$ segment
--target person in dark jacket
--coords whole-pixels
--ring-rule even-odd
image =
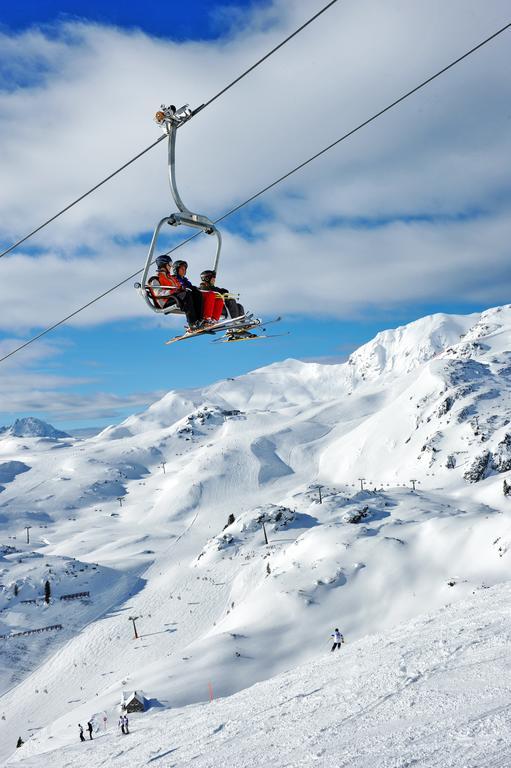
[[[90,720],[87,724],[87,729],[89,733],[89,737],[91,741],[92,739],[93,725],[91,721]]]
[[[225,306],[231,318],[234,319],[243,316],[245,313],[243,306],[233,298],[229,291],[224,288],[220,288],[216,286],[216,272],[213,270],[205,270],[200,274],[201,282],[199,288],[204,291],[215,291],[223,296],[224,300]]]
[[[174,262],[173,273],[181,283],[182,287],[189,291],[194,295],[200,294],[202,305],[202,324],[206,326],[218,323],[224,307],[224,303],[223,299],[218,292],[210,287],[205,288],[193,286],[186,276],[188,264],[184,261],[179,260]]]
[[[216,272],[213,270],[204,270],[201,274],[201,281],[200,286],[201,290],[212,290],[223,296],[224,302],[231,319],[235,319],[243,317],[245,313],[244,307],[238,302],[227,289],[217,287],[215,283],[216,281]],[[241,339],[255,338],[258,334],[251,333],[248,329],[238,328],[229,328],[226,333],[230,340]]]

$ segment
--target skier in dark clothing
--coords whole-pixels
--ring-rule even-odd
[[[334,642],[331,651],[333,651],[337,648],[339,649],[341,648],[341,644],[344,643],[344,638],[342,634],[337,627],[332,634],[333,635],[330,636],[334,638]]]
[[[85,741],[84,732],[83,726],[80,724],[78,724],[79,730],[80,741],[83,742]]]
[[[20,736],[17,741],[16,748],[20,748],[23,744],[24,743],[21,737],[22,736]]]
[[[124,732],[127,734],[129,734],[129,723],[127,715],[124,715],[123,719],[124,721]]]
[[[200,274],[201,282],[199,288],[204,291],[215,291],[223,296],[225,305],[230,316],[233,319],[237,318],[245,314],[244,307],[234,299],[228,290],[224,288],[220,288],[215,285],[216,277],[216,272],[213,270],[205,270]]]
[[[87,728],[89,733],[89,737],[91,741],[92,739],[93,726],[91,721],[90,720],[87,724]]]
[[[202,323],[203,313],[203,305],[202,294],[199,290],[196,285],[192,285],[186,276],[186,271],[188,268],[188,262],[179,259],[172,264],[172,275],[179,283],[182,289],[189,292],[193,303],[194,311],[197,317],[197,323]]]
[[[204,270],[201,274],[201,280],[200,287],[202,291],[212,290],[222,295],[226,307],[231,319],[235,319],[240,318],[245,315],[244,307],[233,297],[228,290],[224,288],[220,288],[215,285],[216,277],[216,272],[213,270]],[[248,329],[236,328],[231,328],[227,330],[227,336],[232,339],[239,338],[254,338],[258,334],[251,333]]]
[[[206,288],[198,288],[191,283],[186,276],[188,264],[185,261],[179,260],[174,262],[173,273],[177,278],[185,289],[192,292],[195,297],[200,296],[202,311],[202,324],[205,326],[217,324],[222,313],[224,305],[223,299],[217,291],[209,286]]]
[[[197,317],[197,321],[202,324],[203,316],[203,296],[201,291],[195,286],[194,286],[186,276],[186,272],[189,264],[183,260],[176,260],[172,266],[172,275],[180,284],[182,289],[189,292]]]

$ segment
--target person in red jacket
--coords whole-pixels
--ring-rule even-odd
[[[172,272],[172,259],[165,254],[156,258],[157,275],[150,278],[148,282],[148,286],[155,302],[158,306],[163,308],[175,304],[186,314],[189,330],[195,330],[201,322],[202,310],[202,301],[200,293],[190,292]]]

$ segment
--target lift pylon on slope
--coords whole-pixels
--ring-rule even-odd
[[[139,291],[150,308],[156,313],[169,314],[183,314],[177,305],[161,308],[157,299],[161,298],[163,289],[156,288],[148,284],[148,276],[150,268],[154,260],[154,255],[161,229],[166,224],[176,227],[182,225],[198,229],[209,235],[215,235],[217,242],[215,255],[212,269],[217,271],[222,243],[221,234],[215,225],[207,216],[190,211],[183,202],[177,188],[175,162],[177,129],[191,117],[192,112],[189,106],[185,105],[177,110],[173,105],[167,107],[163,105],[155,115],[155,119],[168,137],[168,167],[170,190],[178,211],[162,218],[155,228],[148,253],[141,283],[136,283],[135,286]]]

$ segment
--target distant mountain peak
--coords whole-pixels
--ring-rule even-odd
[[[24,417],[26,418],[16,419],[12,426],[5,431],[15,437],[45,437],[54,439],[61,438],[66,438],[70,437],[68,434],[55,428],[50,424],[35,417]]]

